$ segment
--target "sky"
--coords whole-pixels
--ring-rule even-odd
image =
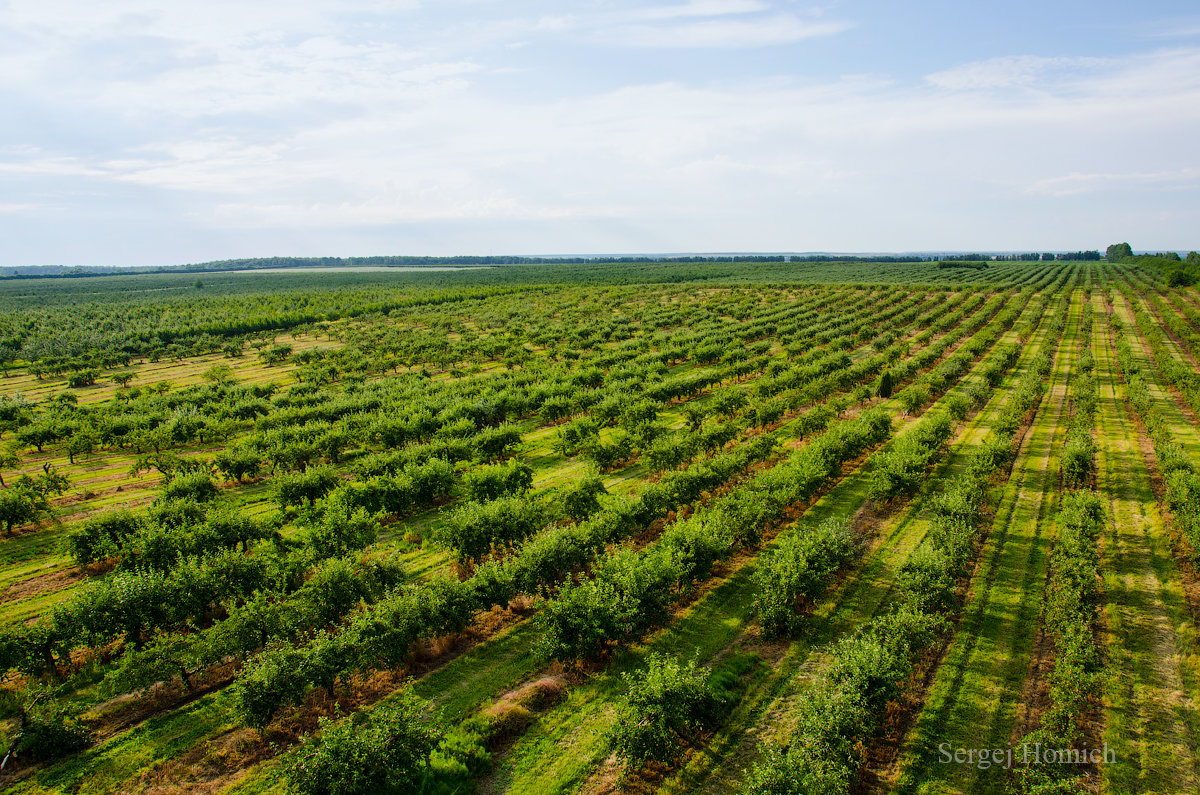
[[[1200,14],[1194,1],[850,1],[815,4],[785,0],[203,0],[0,0],[0,265],[161,265],[260,256],[761,252],[1044,251],[1094,249],[1127,239],[1137,251],[1200,248]]]

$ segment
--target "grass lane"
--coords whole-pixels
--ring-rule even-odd
[[[1050,540],[1047,517],[1058,484],[1058,454],[1066,431],[1063,419],[1068,377],[1079,324],[1080,303],[1072,301],[1064,336],[1059,342],[1048,390],[1022,445],[971,584],[967,603],[960,624],[926,697],[925,706],[899,752],[897,793],[1004,792],[1003,770],[939,764],[937,746],[945,741],[955,748],[1005,747],[1010,744],[1035,641]]]
[[[1200,790],[1200,757],[1196,756],[1200,717],[1197,711],[1196,629],[1190,622],[1180,576],[1170,552],[1170,544],[1154,495],[1150,475],[1138,441],[1138,431],[1127,415],[1105,322],[1094,323],[1093,343],[1100,400],[1097,417],[1098,493],[1108,496],[1113,521],[1104,538],[1102,568],[1104,583],[1104,644],[1108,657],[1105,674],[1103,742],[1115,751],[1116,763],[1102,766],[1103,790],[1115,793],[1171,793]],[[1097,317],[1102,317],[1103,302],[1096,296]]]
[[[1194,461],[1200,461],[1200,430],[1191,423],[1181,407],[1176,397],[1159,382],[1156,369],[1148,346],[1138,331],[1131,308],[1120,293],[1114,291],[1113,296],[1114,314],[1120,318],[1126,330],[1126,337],[1146,379],[1147,386],[1151,395],[1159,405],[1166,423],[1170,429],[1173,438],[1180,443]]]

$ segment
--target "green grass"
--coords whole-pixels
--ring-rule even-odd
[[[231,695],[227,690],[207,695],[174,711],[153,717],[122,733],[55,766],[38,770],[28,779],[15,783],[9,791],[15,793],[70,792],[85,794],[126,792],[132,780],[191,749],[204,739],[238,727],[233,715]]]
[[[1080,302],[1073,300],[1065,333],[1059,345],[1050,383],[1002,497],[979,565],[973,577],[962,620],[926,697],[923,709],[899,753],[897,793],[1003,792],[1007,784],[1004,771],[994,767],[985,772],[966,765],[939,764],[937,746],[945,741],[953,748],[1007,747],[1012,741],[1037,630],[1050,535],[1047,530],[1058,473],[1058,453],[1065,431],[1063,417],[1067,375],[1078,328]]]
[[[1200,788],[1200,757],[1197,752],[1200,718],[1196,708],[1200,673],[1197,669],[1197,634],[1188,612],[1180,574],[1170,554],[1170,543],[1154,496],[1150,476],[1138,442],[1138,431],[1127,415],[1105,323],[1097,322],[1093,331],[1100,401],[1098,416],[1098,492],[1108,495],[1113,522],[1104,539],[1104,641],[1109,661],[1104,676],[1103,742],[1115,751],[1116,761],[1101,768],[1105,792],[1189,792]],[[1097,316],[1102,318],[1103,304],[1097,300]]]
[[[1174,395],[1159,383],[1151,354],[1147,345],[1137,332],[1133,312],[1120,294],[1114,294],[1114,312],[1121,320],[1126,330],[1126,338],[1146,380],[1151,395],[1159,406],[1162,415],[1171,432],[1172,437],[1180,443],[1193,461],[1200,461],[1200,432],[1188,419]]]
[[[938,482],[959,472],[986,433],[1013,383],[1043,341],[1039,333],[988,405],[960,430],[952,446],[912,503],[880,521],[871,549],[816,606],[803,639],[775,649],[779,661],[754,672],[741,705],[704,754],[691,754],[684,769],[658,787],[663,792],[728,791],[735,788],[766,737],[781,734],[788,701],[803,690],[823,658],[823,646],[887,608],[897,569],[922,542],[928,528],[923,502]],[[646,652],[654,650],[711,662],[757,642],[753,613],[752,559],[713,581],[679,619],[638,646],[618,652],[601,673],[572,688],[567,701],[543,714],[498,762],[495,775],[484,782],[485,791],[554,792],[600,788],[612,771],[610,738],[616,700],[625,688],[620,675],[643,665]],[[125,792],[137,778],[185,754],[192,760],[237,728],[230,693],[218,692],[129,728],[77,757],[34,772],[13,791]],[[1013,473],[1024,478],[1020,487],[1010,486],[1002,503],[1022,527],[983,550],[997,579],[979,613],[976,626],[999,643],[1006,627],[994,614],[1007,609],[1020,629],[1034,624],[1047,541],[1038,518],[1050,510],[1033,479],[1050,477],[1026,456]],[[537,634],[536,623],[522,620],[414,681],[411,687],[434,704],[440,722],[451,726],[541,671],[531,652]],[[84,510],[104,509],[153,496],[151,479],[127,474],[133,456],[119,450],[84,459],[72,467],[74,490],[99,493],[59,510],[67,522]],[[55,547],[66,526],[49,524],[45,529],[0,543],[0,589],[70,567]],[[520,422],[524,442],[519,456],[535,468],[536,489],[568,483],[593,468],[583,456],[563,457],[552,449],[556,429],[534,417]],[[418,547],[403,540],[409,532],[424,533],[441,520],[440,511],[431,509],[383,529],[380,548],[397,549],[410,578],[421,579],[450,568],[452,555],[427,543]],[[1021,663],[1022,641],[1014,640],[991,674],[1003,684],[982,735],[991,738],[1012,730],[1013,693],[1019,691],[1028,663]],[[805,514],[804,523],[852,513],[866,501],[869,472],[862,467],[846,477]],[[271,758],[221,782],[237,792],[281,791],[277,759]],[[10,621],[33,617],[72,592],[70,586],[0,603],[0,612]],[[178,386],[199,382],[202,370],[220,357],[200,357],[194,361],[159,363],[159,372],[146,365],[145,377],[171,381]],[[234,486],[228,492],[244,512],[258,514],[274,510],[269,482]],[[610,493],[634,493],[651,474],[641,461],[605,475]],[[1060,433],[1043,409],[1031,434],[1030,451],[1051,448]],[[251,354],[236,364],[241,380],[271,380],[288,369],[261,367]],[[681,404],[660,413],[668,428],[682,425]],[[112,385],[81,391],[87,403],[115,390]],[[1162,595],[1174,575],[1154,562]],[[991,779],[972,779],[956,792],[990,788]],[[31,468],[43,459],[66,463],[53,450],[25,462]],[[1007,586],[1029,590],[1033,597],[1013,602]],[[878,402],[890,413],[900,414],[895,400]],[[838,301],[855,301],[855,290],[838,292]],[[1056,474],[1057,467],[1048,451],[1040,460]],[[850,352],[855,359],[871,353],[866,345]],[[966,293],[926,300],[958,302]],[[952,392],[977,379],[977,368]],[[753,377],[731,386],[749,391]],[[1146,590],[1145,609],[1154,609],[1152,593]],[[916,421],[906,417],[899,423],[903,432]],[[987,689],[981,681],[968,699]],[[60,387],[49,382],[41,385],[50,393]],[[971,658],[977,670],[988,661]],[[873,302],[888,292],[871,291]],[[787,358],[777,344],[771,354]],[[1078,323],[1076,306],[1069,331]],[[1065,378],[1059,366],[1053,378]]]
[[[990,431],[990,423],[1003,404],[1005,393],[1000,389],[983,409],[962,429],[945,458],[927,480],[927,485],[907,509],[891,517],[880,528],[882,538],[863,567],[850,572],[814,609],[806,636],[790,644],[786,652],[772,670],[747,693],[724,728],[713,739],[708,749],[716,755],[694,754],[683,769],[662,788],[666,793],[725,792],[736,789],[761,751],[765,737],[782,738],[788,728],[783,715],[789,702],[805,687],[825,656],[820,652],[828,643],[885,610],[894,585],[896,571],[922,542],[929,528],[929,518],[924,512],[924,501],[934,490],[936,484],[963,472],[975,449]],[[833,491],[809,512],[808,521],[818,521],[828,516],[839,515],[864,503],[869,477],[864,476]],[[1019,378],[1020,364],[1008,379]]]

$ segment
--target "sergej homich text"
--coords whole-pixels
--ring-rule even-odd
[[[1024,743],[1016,747],[998,748],[953,748],[948,742],[938,745],[938,761],[943,764],[973,765],[982,771],[996,765],[1010,770],[1014,763],[1023,766],[1046,764],[1111,764],[1116,762],[1116,752],[1105,743],[1099,748],[1047,748],[1038,743]]]

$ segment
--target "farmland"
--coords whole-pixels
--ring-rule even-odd
[[[0,281],[0,589],[0,754],[8,752],[0,782],[10,792],[190,792],[773,793],[1180,792],[1200,789],[1200,370],[1200,294],[1167,284],[1171,261],[1134,256],[1123,261],[863,262],[728,261],[507,264],[455,269],[173,273]]]

